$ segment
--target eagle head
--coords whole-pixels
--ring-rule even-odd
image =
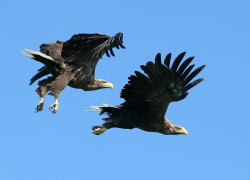
[[[174,135],[183,134],[187,135],[188,134],[187,130],[183,127],[182,127],[179,125],[175,125],[171,124],[173,125],[167,130],[165,131],[167,131],[167,135]]]
[[[96,90],[106,88],[112,88],[113,90],[113,84],[109,82],[108,82],[105,80],[99,79],[95,79],[93,84],[92,85],[88,85],[88,86],[90,89],[91,90]]]

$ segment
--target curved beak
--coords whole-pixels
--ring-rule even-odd
[[[182,134],[188,135],[188,131],[184,128],[182,128],[179,132]]]
[[[113,90],[113,86],[114,87],[112,83],[108,82],[106,84],[107,88],[112,88]]]

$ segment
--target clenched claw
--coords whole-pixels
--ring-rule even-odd
[[[35,110],[36,113],[43,110],[44,104],[44,102],[43,97],[40,102],[38,104]]]
[[[100,126],[93,126],[92,129],[93,130],[92,133],[96,135],[99,135],[103,133],[103,131],[104,133],[107,128]]]
[[[57,112],[59,104],[57,100],[57,98],[54,103],[50,106],[49,111],[50,109],[51,114],[55,114]]]

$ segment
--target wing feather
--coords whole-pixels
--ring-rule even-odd
[[[111,42],[109,44],[110,52],[112,56],[116,56],[115,55],[113,51],[112,46],[113,40],[111,40]],[[115,43],[114,42],[114,44],[115,44]]]
[[[43,66],[43,67],[39,69],[37,74],[33,76],[30,80],[30,84],[28,85],[32,85],[37,79],[39,79],[44,76],[49,74],[51,73],[47,70],[46,66]]]
[[[115,45],[117,49],[121,49],[119,47],[118,40],[119,39],[115,39]]]
[[[165,83],[166,81],[166,77],[167,77],[164,71],[164,67],[161,62],[161,57],[160,53],[158,53],[155,58],[155,66],[156,72],[157,72],[160,79],[162,83]]]
[[[182,75],[180,80],[184,80],[193,68],[194,67],[194,63],[193,65],[189,66]]]
[[[170,67],[171,53],[170,53],[165,57],[164,64],[168,67],[166,68],[170,68]]]
[[[100,57],[102,57],[105,51],[110,51],[111,55],[114,56],[115,56],[114,51],[113,53],[113,49],[115,46],[118,50],[119,48],[119,46],[124,49],[126,48],[122,45],[122,43],[121,38],[122,40],[123,35],[122,33],[118,33],[118,34],[112,37],[111,37],[101,44],[97,46],[92,50],[88,53],[88,58],[95,58],[95,56]]]
[[[72,38],[67,41],[63,44],[62,55],[62,57],[66,59],[69,62],[76,63],[80,64],[81,61],[87,63],[85,62],[89,62],[96,65],[100,58],[105,54],[109,57],[111,56],[109,55],[115,56],[113,49],[115,46],[118,50],[120,45],[121,48],[125,48],[122,44],[123,33],[119,33],[112,37],[106,35],[104,34],[96,33],[94,34],[79,34],[72,36]]]
[[[125,85],[121,92],[121,98],[125,98],[125,102],[121,105],[127,106],[131,105],[131,103],[135,105],[139,108],[141,108],[152,114],[152,113],[156,116],[164,116],[170,103],[175,101],[179,101],[185,98],[189,94],[187,91],[204,80],[204,78],[201,78],[189,83],[206,65],[200,67],[195,70],[188,76],[194,65],[188,66],[194,57],[187,58],[181,65],[181,62],[185,54],[185,52],[179,55],[175,60],[170,68],[170,62],[171,54],[168,54],[165,59],[163,65],[161,62],[161,58],[160,54],[156,54],[155,63],[150,61],[146,63],[146,66],[142,64],[141,68],[146,75],[143,74],[135,70],[135,75],[131,75],[128,79],[129,79],[128,84]],[[155,118],[158,119],[165,119],[163,118]]]
[[[184,71],[194,58],[195,57],[190,57],[186,59],[181,65],[178,70],[178,74],[182,74]]]
[[[184,85],[187,85],[200,71],[206,66],[204,65],[200,67],[193,71],[184,81]]]
[[[110,56],[110,55],[107,48],[105,48],[106,52],[106,54],[109,58]]]
[[[185,87],[185,91],[187,91],[195,86],[204,80],[204,78],[200,78],[190,83]]]
[[[173,63],[171,68],[173,72],[176,72],[177,69],[184,56],[186,53],[187,52],[184,52],[179,55],[178,56]]]

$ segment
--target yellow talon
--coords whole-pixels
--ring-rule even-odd
[[[42,97],[40,102],[38,104],[36,109],[35,110],[36,113],[43,110],[44,104],[44,98]]]
[[[49,109],[52,113],[53,114],[55,114],[57,112],[59,104],[58,101],[58,99],[55,99],[55,102],[51,105]]]

